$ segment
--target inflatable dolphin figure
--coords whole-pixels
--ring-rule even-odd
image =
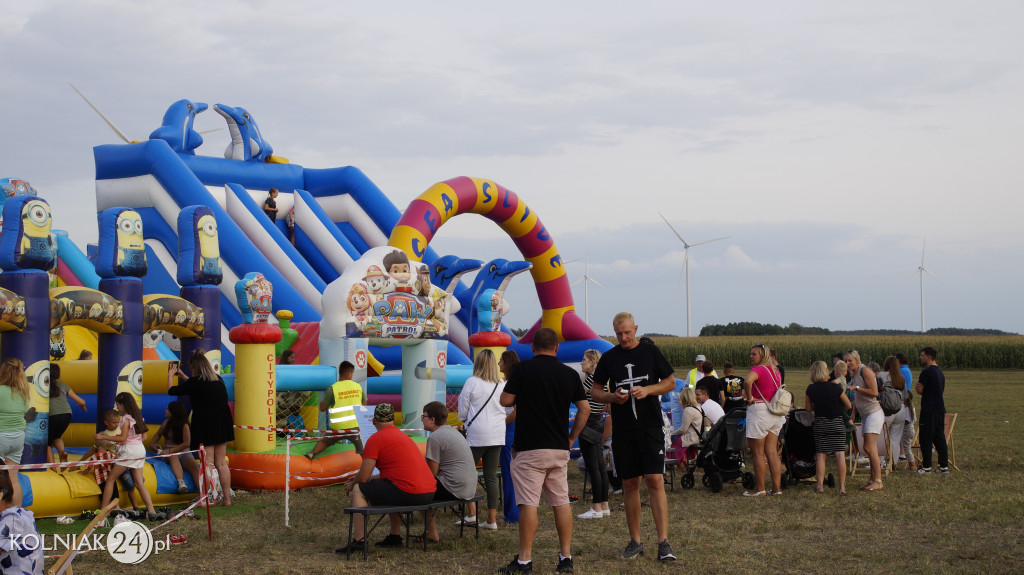
[[[149,135],[149,139],[160,139],[166,141],[174,152],[194,155],[194,150],[203,143],[203,138],[193,127],[195,117],[200,113],[208,109],[208,105],[200,102],[193,103],[185,98],[171,104],[164,116],[162,125]]]
[[[465,259],[452,255],[447,255],[439,258],[430,267],[431,279],[431,283],[448,293],[452,293],[452,289],[462,275],[469,272],[479,269],[483,266],[483,261],[472,259]]]
[[[503,259],[496,259],[487,263],[477,275],[471,287],[463,292],[464,296],[460,298],[463,310],[468,312],[469,316],[467,325],[471,334],[480,331],[491,331],[490,321],[483,321],[479,315],[477,303],[482,303],[481,298],[486,298],[487,302],[486,309],[490,309],[490,300],[492,294],[503,294],[514,276],[532,269],[532,264],[524,261],[510,261]]]
[[[225,152],[225,158],[246,161],[266,162],[273,154],[273,149],[269,143],[264,140],[254,119],[244,108],[227,106],[219,103],[214,105],[213,109],[226,120],[232,140]]]

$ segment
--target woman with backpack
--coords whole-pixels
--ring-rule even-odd
[[[906,413],[904,403],[906,394],[904,377],[901,372],[899,362],[895,356],[888,356],[883,363],[883,369],[877,376],[880,391],[885,387],[892,387],[900,396],[899,410],[885,417],[885,423],[888,429],[887,457],[891,458],[898,456],[900,443],[905,423]],[[884,392],[890,392],[886,388]]]

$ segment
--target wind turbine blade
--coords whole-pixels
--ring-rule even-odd
[[[585,275],[584,277],[583,277],[576,281],[571,283],[571,286],[574,286],[588,279],[587,278]]]
[[[69,86],[97,113],[118,136],[126,143],[131,143],[130,138],[125,134],[110,120],[83,94],[68,81]]]
[[[941,284],[941,280],[936,276],[932,273],[926,269],[922,268],[922,271],[926,273],[934,279],[940,282]]]
[[[722,237],[704,241],[695,243],[694,244],[690,244],[690,247],[709,243],[729,238],[731,236],[724,236],[726,237]]]
[[[918,269],[903,276],[899,279],[904,279],[913,275],[920,273],[920,269]]]
[[[663,215],[658,211],[659,216],[663,219],[670,229],[676,236],[685,246],[690,246],[686,242],[681,236]]]
[[[922,269],[924,267],[925,255],[926,238],[923,240],[922,249],[921,265]]]
[[[603,289],[603,285],[602,285],[598,282],[597,281],[592,279],[593,278],[588,278],[589,280],[590,281],[599,287]]]
[[[208,134],[220,131],[223,129],[221,128],[214,128],[216,129],[212,129],[198,132],[202,135]]]

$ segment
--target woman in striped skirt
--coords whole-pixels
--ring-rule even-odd
[[[810,380],[812,384],[807,388],[805,409],[815,415],[813,425],[816,459],[816,484],[815,493],[824,493],[823,481],[825,477],[827,454],[835,454],[840,494],[845,495],[846,464],[845,459],[846,430],[845,411],[851,409],[851,404],[840,386],[828,381],[829,373],[826,363],[818,360],[810,367]]]

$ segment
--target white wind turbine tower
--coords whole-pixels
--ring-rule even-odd
[[[659,211],[659,214],[678,239],[684,244],[684,257],[682,265],[681,274],[685,273],[686,279],[686,336],[691,338],[690,302],[689,283],[688,250],[692,247],[717,241],[728,238],[728,236],[698,242],[691,244],[687,243],[662,214]]]
[[[921,332],[925,333],[925,319],[924,296],[923,284],[924,274],[927,274],[936,280],[942,282],[937,277],[924,267],[924,263],[926,240],[925,238],[922,245],[921,265],[914,271],[902,277],[904,278],[909,277],[915,274],[919,274],[920,284],[921,325]]]
[[[586,251],[585,268],[584,274],[582,278],[570,284],[574,286],[584,281],[585,301],[585,321],[589,326],[589,308],[588,285],[589,283],[593,283],[597,286],[603,289],[603,286],[589,275],[589,250]]]

